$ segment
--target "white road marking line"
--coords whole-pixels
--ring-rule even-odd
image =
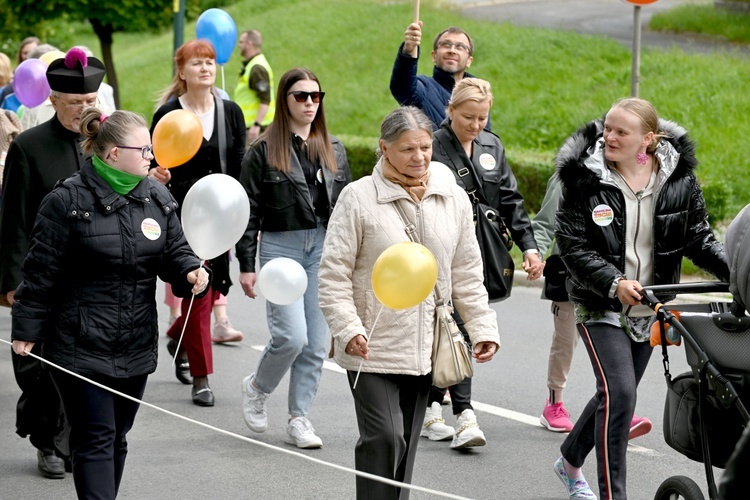
[[[539,418],[511,410],[479,402],[473,400],[472,405],[476,410],[493,415],[536,427],[542,427]],[[661,455],[654,450],[629,443],[628,450],[630,452],[657,457]],[[337,363],[325,360],[323,368],[338,373],[345,374],[346,370],[342,369]],[[262,351],[266,345],[253,345],[251,348],[257,351]]]

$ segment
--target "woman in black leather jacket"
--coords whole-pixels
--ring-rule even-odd
[[[318,304],[318,271],[328,220],[341,191],[352,179],[343,143],[328,135],[323,106],[324,93],[316,76],[306,68],[293,68],[284,74],[279,83],[274,120],[268,128],[251,146],[243,158],[241,180],[247,192],[251,207],[250,219],[246,233],[237,245],[237,255],[240,266],[240,282],[247,296],[256,298],[256,253],[262,266],[275,258],[284,257],[296,260],[306,271],[308,282],[304,297],[289,305],[267,304],[268,325],[271,336],[254,373],[242,380],[244,419],[249,428],[256,432],[263,432],[267,425],[266,400],[276,388],[287,371],[291,371],[288,402],[290,419],[284,441],[302,448],[316,448],[323,445],[306,416],[316,395],[326,352],[327,325]]]
[[[539,279],[543,266],[531,226],[531,221],[524,208],[523,197],[519,192],[515,177],[507,161],[504,148],[498,136],[484,129],[488,122],[493,99],[489,82],[476,78],[465,78],[456,83],[449,102],[448,115],[434,135],[432,160],[443,163],[452,170],[459,186],[469,191],[472,184],[476,187],[476,195],[468,195],[472,202],[478,201],[497,210],[524,255],[523,269],[527,271],[529,280]],[[421,435],[432,440],[452,439],[450,448],[459,449],[484,445],[487,441],[476,420],[471,403],[471,377],[458,384],[449,388],[453,412],[457,419],[455,432],[442,418],[441,402],[445,391],[435,387],[431,389]],[[455,313],[459,327],[463,330],[463,320]]]
[[[697,163],[693,146],[684,129],[673,123],[658,119],[655,109],[649,102],[634,97],[617,101],[603,119],[588,124],[568,139],[558,153],[557,162],[563,193],[557,212],[555,233],[562,258],[570,274],[567,287],[571,300],[575,303],[577,328],[589,355],[597,382],[597,390],[561,447],[562,455],[555,464],[555,472],[565,485],[570,498],[595,498],[580,470],[588,453],[596,446],[600,499],[626,499],[625,461],[630,425],[635,406],[637,386],[647,366],[652,350],[648,341],[653,312],[640,304],[640,289],[647,285],[679,282],[682,256],[688,257],[698,266],[722,279],[728,279],[729,274],[722,244],[717,241],[708,223],[705,201],[693,170]]]
[[[79,172],[59,184],[42,202],[23,269],[24,278],[17,291],[13,308],[13,348],[18,355],[25,355],[37,341],[43,344],[44,358],[68,370],[140,400],[149,374],[156,370],[158,349],[158,320],[155,296],[157,276],[173,285],[176,294],[184,297],[205,291],[209,276],[189,247],[175,211],[177,204],[164,186],[147,177],[151,152],[150,134],[143,117],[127,111],[117,111],[108,117],[95,108],[88,108],[81,117],[81,132],[86,138],[82,149],[90,155]],[[127,453],[126,435],[132,426],[139,405],[67,373],[50,368],[51,376],[59,393],[69,425],[74,482],[79,498],[115,499]]]

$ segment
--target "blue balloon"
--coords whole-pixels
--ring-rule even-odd
[[[205,39],[211,42],[216,52],[216,62],[221,65],[227,63],[236,44],[237,40],[237,30],[235,22],[227,12],[217,8],[212,8],[203,12],[198,19],[196,26],[196,35],[198,39]]]

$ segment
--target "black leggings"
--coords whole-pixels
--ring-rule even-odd
[[[587,404],[572,430],[561,446],[562,455],[573,467],[581,467],[590,451],[596,447],[600,499],[626,500],[626,455],[630,425],[636,405],[637,386],[643,376],[653,350],[648,342],[635,342],[619,327],[599,323],[589,325],[577,324],[582,343],[586,346],[596,379],[596,393]]]

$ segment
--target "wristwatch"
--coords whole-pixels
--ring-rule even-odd
[[[257,127],[262,128],[262,124],[256,121],[253,124],[254,127]]]

